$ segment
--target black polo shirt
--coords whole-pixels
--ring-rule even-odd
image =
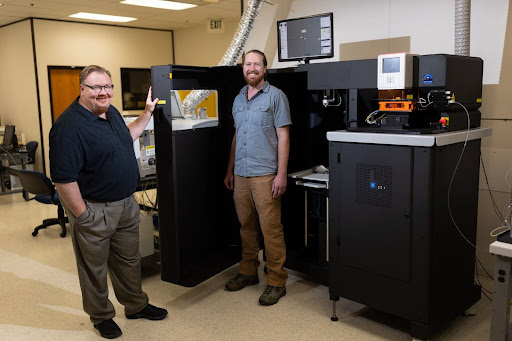
[[[50,134],[50,167],[52,180],[56,183],[64,183],[77,182],[83,198],[98,201],[115,201],[123,199],[131,195],[136,189],[139,178],[139,171],[129,130],[118,110],[111,105],[107,112],[107,120],[103,119],[94,114],[78,103],[78,97],[59,117],[51,129]]]

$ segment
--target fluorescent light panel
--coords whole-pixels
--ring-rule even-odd
[[[198,5],[169,1],[155,0],[125,0],[120,2],[120,3],[124,4],[156,8],[174,10],[182,10],[192,8]]]
[[[136,18],[128,17],[116,16],[99,14],[80,12],[68,16],[74,18],[86,19],[102,21],[121,22],[128,22],[133,21],[138,19]]]

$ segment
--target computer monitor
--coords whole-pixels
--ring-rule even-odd
[[[5,128],[3,138],[1,144],[1,149],[4,151],[9,151],[18,147],[17,138],[15,134],[15,126],[13,125],[6,125]]]
[[[151,69],[133,68],[121,68],[121,80],[122,96],[123,110],[144,110],[149,88],[151,85]]]
[[[333,13],[326,13],[306,17],[282,20],[277,22],[278,38],[278,59],[280,62],[289,61],[303,61],[307,62],[312,59],[331,58],[334,56],[333,43]]]

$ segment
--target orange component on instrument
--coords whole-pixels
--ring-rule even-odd
[[[385,101],[381,101],[380,103],[379,101],[379,111],[413,111],[415,102],[411,101],[395,101],[389,102]]]

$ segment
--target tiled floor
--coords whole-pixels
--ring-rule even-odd
[[[111,298],[117,311],[116,321],[124,332],[121,340],[355,340],[411,340],[407,322],[348,300],[341,299],[337,306],[338,322],[331,322],[332,305],[329,299],[328,288],[303,278],[291,271],[286,296],[275,306],[265,307],[258,305],[258,298],[265,286],[265,281],[238,292],[228,292],[223,289],[224,283],[237,273],[237,265],[193,288],[186,288],[161,281],[158,271],[158,263],[145,259],[143,286],[153,304],[169,309],[169,317],[162,321],[129,320],[124,317],[123,308],[111,293]],[[81,306],[81,298],[73,252],[69,235],[65,239],[59,236],[60,227],[56,226],[41,231],[37,238],[31,235],[31,230],[45,218],[56,216],[56,207],[31,201],[25,202],[19,194],[0,196],[0,340],[101,340]],[[477,314],[473,316],[460,316],[432,338],[435,340],[487,340],[489,335],[491,304],[485,296],[477,305]],[[492,288],[492,281],[481,279],[486,288]],[[260,279],[265,276],[261,270]]]

